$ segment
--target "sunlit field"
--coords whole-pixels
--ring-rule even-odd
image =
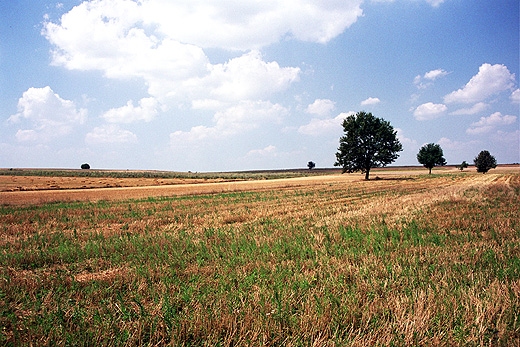
[[[520,171],[491,171],[485,175],[469,171],[432,174],[400,174],[364,182],[361,176],[333,176],[258,189],[124,199],[59,202],[0,206],[0,345],[171,346],[390,346],[415,345],[511,346],[520,344]]]

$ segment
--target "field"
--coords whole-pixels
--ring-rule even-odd
[[[171,346],[427,346],[436,345],[503,346],[520,345],[520,171],[518,166],[493,170],[484,175],[473,171],[435,170],[433,175],[424,175],[426,170],[376,170],[370,175],[374,180],[364,181],[361,175],[323,174],[305,177],[251,180],[246,177],[150,177],[150,183],[131,177],[94,177],[102,187],[85,185],[85,177],[18,175],[0,179],[0,301],[0,345]],[[16,177],[17,187],[6,187]]]

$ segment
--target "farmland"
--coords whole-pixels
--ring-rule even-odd
[[[245,178],[195,177],[198,181],[169,177],[150,177],[150,184],[126,181],[132,177],[94,178],[101,186],[84,187],[86,181],[73,183],[53,177],[17,175],[19,188],[32,181],[32,189],[2,189],[0,197],[0,345],[93,345],[106,346],[163,345],[186,346],[349,346],[398,345],[516,345],[520,344],[520,217],[518,211],[520,188],[520,171],[515,167],[492,170],[483,176],[472,171],[434,170],[434,175],[424,175],[425,171],[374,171],[371,176],[379,180],[363,181],[361,175],[328,174],[305,177],[251,180]],[[52,188],[66,181],[68,187]]]

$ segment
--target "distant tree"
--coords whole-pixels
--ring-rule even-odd
[[[429,175],[433,167],[438,166],[442,166],[446,165],[446,161],[443,155],[443,151],[439,144],[430,143],[421,147],[417,155],[417,159],[420,164],[429,169]]]
[[[463,169],[468,167],[469,166],[467,162],[465,161],[463,161],[458,167],[459,170],[462,171],[463,171]]]
[[[309,170],[313,170],[311,169],[315,168],[316,164],[312,161],[309,161],[307,165],[307,168],[308,166]]]
[[[495,157],[491,155],[489,151],[485,150],[484,150],[479,153],[479,155],[474,159],[474,163],[477,169],[477,172],[487,173],[491,168],[492,169],[496,168],[497,164]]]
[[[393,162],[399,157],[398,152],[402,151],[402,146],[397,137],[397,133],[387,120],[373,116],[372,114],[361,111],[344,119],[342,124],[345,134],[339,139],[340,145],[336,154],[337,161],[334,165],[343,167],[343,173],[347,172],[351,173],[356,171],[360,171],[365,174],[365,179],[368,180],[371,168],[379,167],[383,167]]]
[[[87,163],[85,163],[81,165],[81,169],[88,169],[86,170],[90,169],[90,165]]]

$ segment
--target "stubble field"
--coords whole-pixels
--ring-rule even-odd
[[[209,183],[157,187],[0,192],[0,345],[95,345],[256,346],[491,345],[520,345],[520,220],[519,212],[520,178],[519,168],[506,168],[483,175],[472,172],[437,171],[431,176],[409,171],[372,173],[382,179],[363,182],[361,175],[336,175],[274,180]],[[25,193],[44,195],[31,201]]]

